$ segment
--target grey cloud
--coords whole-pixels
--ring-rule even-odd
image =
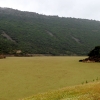
[[[100,3],[100,0],[0,0],[0,6],[3,7],[8,7],[21,10],[23,11],[27,11],[36,12],[41,14],[52,15],[56,15],[66,17],[73,17],[80,18],[93,19],[100,20],[99,16],[100,16],[99,12],[100,6],[99,7]]]

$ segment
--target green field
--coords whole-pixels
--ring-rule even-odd
[[[0,100],[17,100],[19,99],[28,97],[38,93],[41,93],[53,90],[57,90],[57,89],[69,86],[72,86],[85,83],[87,82],[91,82],[97,79],[100,79],[100,63],[81,63],[77,61],[84,58],[85,57],[8,57],[5,59],[0,59]]]

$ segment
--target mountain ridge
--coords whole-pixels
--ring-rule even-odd
[[[69,18],[54,16],[49,16],[40,14],[33,12],[21,11],[9,8],[0,8],[0,53],[14,53],[12,52],[16,49],[21,50],[23,54],[42,54],[61,55],[87,55],[89,51],[95,47],[96,46],[100,45],[100,21],[91,20],[75,18]],[[13,41],[7,39],[6,37],[2,36],[2,32],[5,32],[10,38],[16,42],[15,44]],[[10,50],[5,50],[5,48],[8,49]]]

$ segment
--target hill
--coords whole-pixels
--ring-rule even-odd
[[[95,83],[90,83],[83,85],[81,85],[70,87],[65,88],[50,92],[39,94],[33,96],[25,99],[21,99],[24,100],[100,100],[100,82],[93,82]]]
[[[83,19],[69,18],[54,16],[49,16],[43,15],[33,12],[24,12],[17,10],[16,10],[9,8],[0,8],[0,53],[4,53],[8,54],[8,53],[12,54],[15,53],[15,50],[21,50],[23,54],[41,54],[60,55],[87,55],[88,52],[95,47],[95,46],[100,45],[100,23],[99,21]]]

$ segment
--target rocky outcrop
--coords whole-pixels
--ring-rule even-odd
[[[15,43],[17,42],[14,40],[8,35],[3,31],[1,35],[7,39]]]
[[[88,58],[81,60],[78,61],[80,62],[100,62],[100,58],[96,57],[88,57]]]

